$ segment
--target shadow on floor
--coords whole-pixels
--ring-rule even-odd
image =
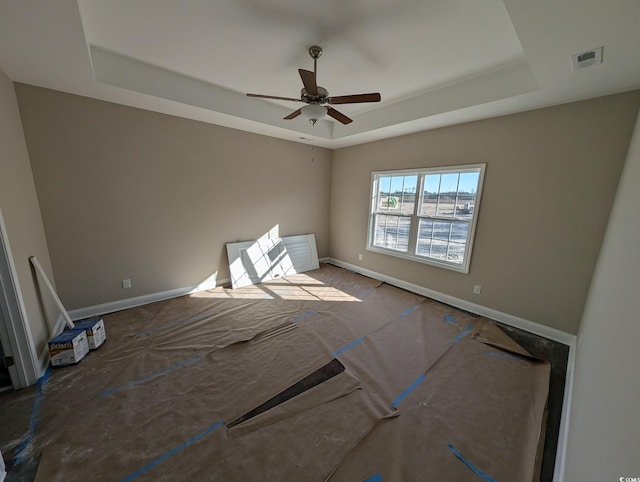
[[[556,342],[498,322],[492,321],[515,341],[532,354],[533,356],[549,362],[551,366],[550,383],[547,407],[547,424],[541,474],[541,482],[552,482],[553,478],[559,434],[564,395],[569,351],[569,346],[562,343]]]

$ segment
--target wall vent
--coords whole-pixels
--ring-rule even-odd
[[[599,47],[597,48],[582,52],[571,56],[572,66],[574,71],[588,67],[594,65],[603,63],[603,47]]]

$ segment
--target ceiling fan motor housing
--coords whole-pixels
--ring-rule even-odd
[[[332,107],[323,105],[350,104],[369,102],[380,102],[381,98],[379,93],[354,94],[335,97],[330,97],[328,91],[324,88],[317,85],[317,60],[322,54],[322,48],[318,46],[310,46],[308,52],[313,60],[314,66],[313,72],[303,69],[298,69],[303,85],[299,99],[278,96],[258,94],[246,94],[249,96],[270,99],[304,102],[306,105],[284,117],[288,121],[301,115],[310,121],[314,124],[320,119],[327,115],[344,124],[349,124],[353,120]]]
[[[329,96],[328,92],[325,88],[318,86],[317,89],[318,93],[317,97],[308,93],[305,88],[301,89],[301,101],[311,104],[322,104],[326,103]]]

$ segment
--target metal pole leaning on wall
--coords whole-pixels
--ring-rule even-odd
[[[72,329],[75,325],[67,312],[49,280],[44,270],[35,256],[31,256],[29,259],[32,264],[41,276],[50,292],[55,303],[64,319],[67,326]]]

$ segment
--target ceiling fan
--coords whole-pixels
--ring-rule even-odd
[[[283,118],[287,120],[293,119],[301,115],[314,124],[320,119],[327,115],[337,120],[343,124],[349,124],[353,120],[330,106],[337,104],[350,104],[357,103],[378,102],[382,99],[379,93],[354,94],[334,97],[330,97],[328,91],[324,88],[317,85],[317,59],[321,56],[323,51],[321,47],[317,46],[311,46],[308,51],[314,62],[314,72],[302,69],[298,69],[303,85],[300,98],[293,98],[249,93],[245,94],[250,97],[256,97],[260,98],[303,102],[307,105],[300,108]]]

